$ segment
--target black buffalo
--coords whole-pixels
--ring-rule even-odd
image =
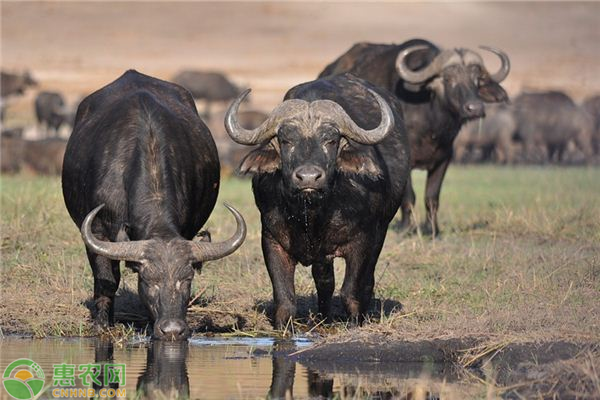
[[[67,108],[64,98],[59,92],[52,92],[42,91],[37,96],[35,100],[35,109],[36,117],[40,126],[43,126],[46,132],[46,137],[50,133],[54,136],[58,136],[59,129],[64,124],[72,124],[71,112]]]
[[[28,87],[37,85],[37,82],[31,75],[28,71],[22,74],[17,74],[0,71],[0,94],[2,98],[12,95],[18,95],[23,94]]]
[[[584,110],[588,113],[591,118],[593,122],[592,143],[594,152],[596,155],[600,155],[600,95],[587,98],[583,103]]]
[[[515,148],[513,140],[516,130],[516,120],[512,108],[504,104],[487,107],[485,118],[468,122],[462,128],[454,143],[454,158],[459,162],[464,162],[468,159],[473,162],[475,153],[479,153],[480,161],[490,161],[494,155],[496,161],[500,163],[507,163],[512,164],[515,160]]]
[[[204,116],[210,120],[210,106],[212,102],[229,101],[235,99],[241,92],[238,87],[234,84],[223,74],[218,72],[191,70],[184,70],[173,76],[173,82],[178,84],[189,90],[192,95],[195,99],[207,101]]]
[[[499,84],[508,74],[510,69],[509,58],[503,51],[489,47],[481,47],[501,57],[502,67],[493,75],[487,72],[480,54],[467,49],[441,49],[427,40],[415,39],[398,45],[359,43],[353,47],[324,69],[320,77],[349,72],[395,94],[403,112],[411,148],[412,168],[428,170],[425,199],[427,214],[427,223],[423,225],[423,230],[434,235],[438,232],[437,213],[442,182],[453,154],[453,142],[463,124],[467,121],[483,117],[485,113],[484,102],[502,102],[507,100],[507,94]],[[411,226],[411,212],[416,198],[409,179],[409,185],[402,203],[402,218],[401,227]]]
[[[514,101],[514,108],[517,124],[517,140],[522,141],[527,161],[537,161],[539,157],[539,150],[542,150],[542,161],[561,161],[569,142],[573,142],[583,154],[587,162],[592,156],[592,147],[591,143],[593,127],[593,122],[590,116],[567,95],[559,91],[542,92],[522,93]]]
[[[351,75],[342,75],[302,84],[289,90],[284,100],[257,129],[248,130],[241,127],[237,119],[238,106],[248,92],[243,93],[231,106],[226,115],[226,129],[233,140],[241,144],[260,144],[259,148],[249,153],[240,166],[241,173],[253,173],[253,189],[256,203],[261,214],[263,254],[272,283],[276,308],[275,325],[283,328],[296,313],[294,278],[296,264],[311,265],[318,296],[319,313],[324,317],[329,316],[334,284],[333,259],[340,256],[346,260],[346,271],[340,295],[346,310],[354,321],[360,320],[366,311],[373,293],[375,266],[385,238],[387,228],[399,206],[409,173],[409,153],[408,142],[398,108],[389,104],[394,102],[393,96]]]
[[[113,323],[114,297],[120,281],[119,260],[126,260],[128,266],[138,273],[138,289],[140,297],[151,313],[155,337],[179,339],[187,337],[189,330],[184,320],[195,268],[200,267],[202,261],[218,259],[234,252],[244,240],[246,229],[242,216],[229,206],[237,222],[237,229],[233,237],[221,244],[192,240],[212,212],[219,190],[219,165],[217,151],[209,131],[198,116],[193,100],[187,91],[179,86],[129,70],[114,82],[85,98],[78,108],[75,125],[66,150],[62,177],[63,193],[69,214],[80,228],[94,276],[95,323],[101,327]]]
[[[25,149],[25,139],[23,139],[23,128],[13,128],[11,129],[2,129],[0,139],[0,172],[5,173],[17,173],[21,171]]]

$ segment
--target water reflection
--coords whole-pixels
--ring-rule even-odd
[[[173,342],[153,341],[147,345],[146,365],[137,380],[135,398],[140,399],[169,399],[190,398],[190,386],[187,365],[189,353],[189,342]],[[284,353],[291,352],[296,348],[294,342],[286,341],[279,342],[275,341],[272,346],[278,349],[275,355],[262,351],[250,350],[247,357],[255,357],[255,353],[261,357],[271,358],[271,382],[268,392],[264,396],[269,399],[294,399],[294,384],[296,377],[296,362],[287,357]],[[338,390],[334,390],[334,379],[329,376],[323,376],[315,370],[307,369],[305,373],[306,383],[306,389],[301,391],[300,398],[322,399],[339,398],[360,398],[367,397],[377,399],[384,399],[395,398],[397,391],[370,391],[363,387],[350,384],[342,385]],[[104,339],[97,339],[94,344],[95,356],[95,363],[102,365],[114,362],[114,346],[112,341]],[[105,386],[93,385],[97,392]],[[113,384],[109,388],[118,389],[118,384]],[[229,356],[228,359],[243,358],[239,356]],[[216,342],[218,346],[227,342]],[[101,373],[99,380],[104,381]],[[193,371],[197,373],[203,371]]]
[[[224,398],[315,399],[344,398],[403,399],[472,398],[481,394],[481,387],[465,387],[442,366],[430,363],[411,364],[336,364],[334,360],[304,365],[296,363],[287,355],[298,350],[298,342],[277,342],[272,339],[197,339],[182,343],[158,342],[143,342],[124,344],[101,339],[89,340],[30,340],[5,338],[0,340],[0,371],[15,359],[26,357],[37,361],[46,372],[47,384],[52,384],[53,365],[61,363],[78,364],[92,363],[102,365],[106,363],[126,364],[126,379],[121,388],[116,383],[106,388],[95,384],[96,394],[102,389],[126,389],[126,397],[141,399],[204,398]],[[54,398],[50,388],[41,398]],[[98,381],[104,382],[102,374]]]
[[[112,341],[108,339],[104,338],[98,338],[95,343],[94,350],[95,355],[94,358],[95,364],[100,365],[100,373],[98,377],[98,381],[102,383],[105,382],[104,377],[105,370],[104,366],[105,364],[114,362],[114,345]],[[115,382],[105,386],[103,384],[99,385],[93,381],[93,387],[98,394],[100,390],[106,388],[117,389],[119,388],[119,384]],[[107,398],[117,398],[113,396]]]
[[[148,344],[146,366],[136,382],[136,398],[145,399],[174,399],[190,397],[190,388],[186,363],[188,355],[188,342],[174,342],[154,341]],[[114,361],[114,346],[112,341],[105,339],[97,339],[95,343],[95,363],[100,364],[110,363]],[[105,386],[93,385],[97,393]],[[119,384],[112,384],[110,388],[117,389]],[[103,382],[102,372],[99,380]]]
[[[175,342],[153,341],[148,349],[146,369],[143,374],[139,377],[136,388],[137,392],[140,397],[145,399],[186,398],[190,398],[190,390],[186,362],[188,354],[188,342]]]

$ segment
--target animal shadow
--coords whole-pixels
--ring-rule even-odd
[[[119,288],[115,296],[114,317],[114,322],[117,323],[130,324],[139,329],[145,328],[150,322],[150,316],[147,309],[141,301],[137,293],[132,290],[129,287],[125,286]],[[92,318],[95,316],[95,306],[94,299],[91,297],[86,300],[82,303],[89,309]]]
[[[296,307],[296,315],[295,320],[300,323],[310,325],[315,322],[314,317],[318,315],[318,302],[316,294],[306,295],[297,296]],[[392,313],[403,312],[403,307],[401,303],[396,300],[372,298],[366,317],[366,321],[375,320],[390,316]],[[334,322],[345,322],[349,320],[342,303],[340,295],[334,295],[332,299],[331,318]],[[274,326],[274,321],[275,305],[273,300],[261,301],[257,301],[254,306],[255,310],[268,316],[270,321]]]

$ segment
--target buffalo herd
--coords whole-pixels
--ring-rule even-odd
[[[510,73],[510,59],[503,50],[481,45],[480,50],[441,47],[420,38],[398,44],[358,43],[327,65],[316,79],[290,88],[280,103],[269,113],[239,109],[251,90],[241,90],[220,73],[184,70],[167,82],[132,70],[82,100],[74,114],[59,92],[41,91],[35,101],[36,117],[48,136],[38,141],[25,140],[18,129],[2,129],[2,172],[18,172],[25,161],[38,171],[50,174],[62,172],[62,188],[67,211],[80,230],[94,278],[94,324],[99,330],[113,324],[115,295],[120,282],[120,260],[138,275],[138,292],[152,319],[154,338],[184,340],[191,332],[185,321],[192,279],[204,262],[228,256],[241,246],[247,233],[243,216],[234,208],[226,204],[238,227],[229,239],[213,242],[209,234],[200,231],[215,207],[222,169],[235,169],[239,175],[251,175],[255,203],[260,213],[262,254],[273,288],[273,324],[284,331],[297,312],[294,279],[296,264],[310,266],[316,287],[319,317],[331,321],[331,304],[335,286],[332,260],[343,257],[346,267],[340,295],[350,323],[362,324],[369,308],[375,284],[375,268],[389,227],[408,233],[419,231],[434,237],[439,235],[438,213],[440,193],[446,171],[453,158],[461,162],[495,160],[502,163],[592,162],[600,153],[600,97],[592,97],[580,105],[559,91],[523,93],[511,100],[501,84]],[[416,200],[411,181],[411,169],[427,170],[425,193],[426,218],[419,227],[412,212]],[[30,74],[14,75],[2,73],[2,97],[19,94],[36,83]],[[501,66],[493,72],[485,66],[481,50],[497,57]],[[233,101],[223,114],[210,114],[210,103]],[[64,123],[73,127],[68,143],[57,134]],[[194,100],[207,101],[204,115],[199,114]]]

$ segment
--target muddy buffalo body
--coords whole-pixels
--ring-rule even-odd
[[[524,155],[528,162],[547,161],[562,162],[568,145],[571,141],[583,154],[585,161],[589,161],[592,155],[593,119],[568,96],[564,92],[554,91],[548,92],[521,93],[514,101],[513,107],[517,123],[517,131],[515,138],[523,143]]]
[[[427,40],[414,39],[399,45],[358,43],[323,70],[320,77],[349,72],[395,94],[402,109],[411,147],[412,168],[428,170],[425,198],[427,221],[422,227],[423,231],[435,235],[439,230],[437,219],[440,191],[445,174],[453,154],[453,142],[463,124],[467,121],[483,117],[485,113],[484,102],[504,102],[508,98],[506,92],[499,84],[509,74],[510,66],[508,55],[498,49],[482,46],[482,48],[497,55],[502,61],[501,69],[493,74],[488,72],[480,55],[476,52],[466,49],[441,49]],[[410,180],[402,206],[402,219],[400,227],[407,228],[412,224],[411,211],[416,200]]]
[[[373,291],[375,266],[384,241],[388,225],[398,209],[409,173],[409,147],[398,106],[389,106],[395,102],[392,95],[348,74],[317,80],[297,86],[288,91],[284,100],[257,129],[248,130],[241,127],[237,119],[237,110],[246,92],[231,105],[226,117],[226,129],[233,140],[241,144],[261,144],[258,148],[249,153],[240,166],[240,172],[254,174],[252,182],[255,200],[261,214],[263,255],[272,282],[275,305],[275,325],[281,329],[294,317],[296,310],[294,278],[296,264],[311,265],[318,296],[319,313],[324,317],[329,317],[334,284],[333,258],[345,258],[346,268],[341,294],[346,311],[353,320],[360,320],[367,310]]]
[[[85,98],[78,108],[74,129],[66,150],[62,178],[63,192],[67,208],[73,220],[80,228],[94,276],[95,324],[101,328],[113,323],[114,296],[120,281],[119,261],[124,260],[138,275],[138,291],[154,322],[154,335],[159,338],[180,339],[187,337],[189,332],[185,317],[194,271],[201,266],[202,261],[218,259],[232,253],[240,246],[246,234],[243,217],[231,207],[237,223],[237,230],[231,238],[220,243],[192,240],[213,211],[219,188],[219,165],[217,151],[209,131],[199,117],[189,92],[179,86],[129,70],[114,82]]]

